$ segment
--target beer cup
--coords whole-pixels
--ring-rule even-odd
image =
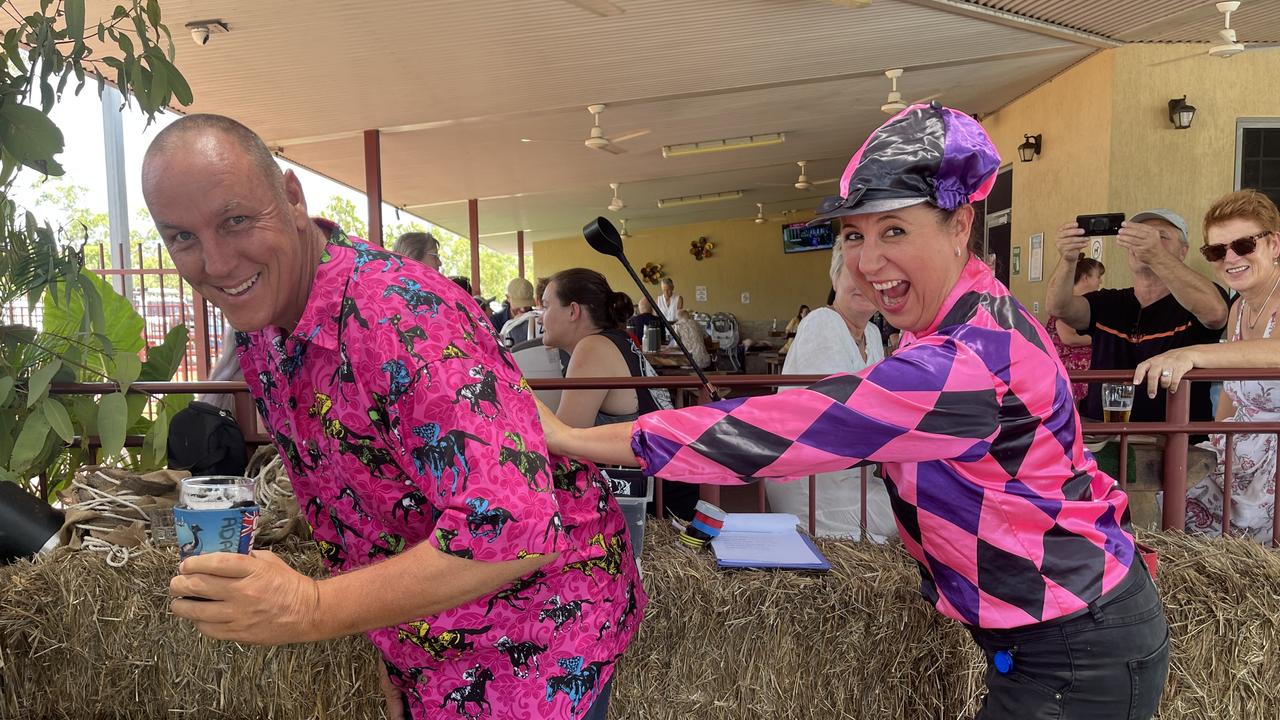
[[[246,554],[250,551],[259,510],[255,500],[255,481],[251,478],[235,476],[201,476],[185,478],[181,481],[178,505],[174,509],[174,527],[181,558],[216,552],[228,552]]]

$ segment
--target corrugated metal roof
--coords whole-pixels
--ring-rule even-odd
[[[973,112],[990,112],[1089,54],[1093,48],[1022,27],[999,24],[904,0],[876,0],[867,8],[851,9],[826,0],[613,0],[625,13],[604,18],[561,0],[433,0],[429,2],[318,0],[298,4],[255,0],[164,0],[164,19],[175,33],[177,64],[190,81],[196,101],[191,111],[230,114],[283,148],[285,156],[358,188],[364,185],[359,131],[383,128],[384,197],[459,230],[465,226],[465,198],[520,195],[481,203],[482,231],[489,234],[526,227],[532,240],[569,235],[609,202],[608,182],[620,182],[632,228],[754,214],[756,202],[813,206],[823,187],[807,194],[792,189],[797,160],[811,160],[810,178],[830,176],[884,115],[879,110],[890,87],[884,69],[906,67],[899,88],[907,99],[942,93],[941,99]],[[777,131],[789,134],[785,145],[675,160],[662,159],[660,145]],[[609,137],[647,128],[652,132],[623,143],[631,152],[616,156],[582,147],[591,125],[587,104],[606,103],[601,125]],[[656,209],[656,198],[745,188],[742,202],[697,206],[675,213]],[[185,21],[222,18],[231,28],[200,48],[182,32]],[[88,18],[109,15],[115,0],[90,0]],[[523,144],[520,137],[565,141]]]
[[[1216,1],[1196,0],[1144,0],[1140,3],[1114,0],[972,0],[972,4],[1000,10],[1070,28],[1129,42],[1217,42],[1217,31],[1223,27],[1223,17],[1216,8]],[[1280,3],[1273,0],[1244,0],[1232,17],[1232,23],[1241,42],[1268,42],[1280,40]]]

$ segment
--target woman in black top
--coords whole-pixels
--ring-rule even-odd
[[[583,268],[573,268],[553,275],[544,292],[543,343],[569,355],[564,377],[637,377],[656,376],[655,372],[623,327],[635,308],[627,294],[613,291],[601,273]],[[671,407],[669,392],[663,389],[573,389],[562,392],[556,415],[569,426],[590,427],[634,420],[642,414]],[[698,497],[697,486],[669,482],[664,487],[664,504],[676,515],[689,518]]]

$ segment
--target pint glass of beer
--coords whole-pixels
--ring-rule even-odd
[[[252,547],[253,535],[259,512],[255,499],[255,481],[251,478],[232,476],[201,476],[183,479],[180,488],[179,503],[174,509],[175,534],[181,557],[218,552],[248,553]]]
[[[1102,396],[1104,415],[1104,422],[1111,423],[1127,423],[1133,406],[1135,386],[1129,383],[1104,383],[1102,387]]]

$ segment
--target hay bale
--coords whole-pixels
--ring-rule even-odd
[[[191,625],[168,614],[168,583],[178,564],[176,551],[147,548],[133,555],[124,569],[111,569],[98,553],[59,551],[47,560],[0,568],[0,718],[100,720],[182,718],[206,720],[274,718],[278,720],[377,718],[383,699],[376,680],[376,654],[368,641],[356,636],[326,643],[266,648],[205,639]],[[295,545],[281,551],[292,564],[311,576],[323,575],[316,550]]]
[[[681,547],[667,527],[650,527],[646,534],[645,583],[652,597],[647,617],[615,685],[615,717],[655,720],[694,717],[728,720],[783,717],[793,720],[844,718],[924,719],[971,717],[981,701],[983,667],[980,655],[961,626],[940,616],[919,597],[916,565],[900,547],[817,540],[833,566],[829,574],[716,570],[709,556]],[[1161,552],[1158,585],[1165,602],[1172,635],[1171,674],[1158,718],[1230,720],[1280,716],[1280,665],[1273,661],[1280,638],[1280,554],[1246,541],[1189,537],[1179,533],[1148,533],[1140,538]]]
[[[828,574],[715,570],[710,556],[679,546],[671,529],[654,522],[646,532],[645,582],[652,599],[645,623],[617,674],[610,717],[630,720],[784,718],[791,720],[956,718],[971,716],[979,704],[982,666],[963,627],[940,616],[919,598],[916,566],[900,548],[818,540],[833,569]],[[379,717],[374,650],[361,637],[314,645],[261,648],[207,640],[167,614],[167,583],[177,561],[174,553],[149,549],[131,559],[125,570],[110,569],[99,554],[62,552],[47,560],[0,568],[0,718],[274,718],[278,720]],[[1280,665],[1272,661],[1280,635],[1280,554],[1243,541],[1202,539],[1152,533],[1141,538],[1161,551],[1159,582],[1173,632],[1172,671],[1160,718],[1235,720],[1280,716]],[[321,574],[313,545],[292,543],[276,550],[305,573]]]
[[[919,574],[913,561],[898,548],[839,541],[818,541],[832,568],[824,574],[777,571],[717,571],[709,554],[680,546],[670,528],[651,526],[645,533],[644,579],[652,600],[646,618],[615,685],[612,715],[622,718],[667,719],[698,717],[711,719],[774,718],[829,720],[836,718],[951,718],[971,715],[982,676],[977,672],[980,658],[960,625],[942,617],[919,598]]]

